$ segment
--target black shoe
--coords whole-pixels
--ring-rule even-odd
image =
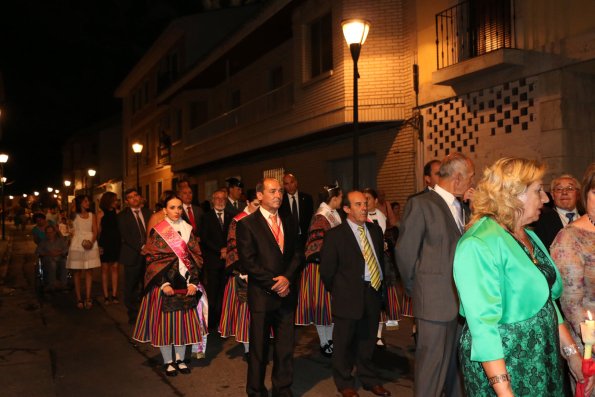
[[[332,357],[333,350],[331,345],[328,343],[323,346],[320,347],[320,351],[322,356],[329,358]]]
[[[177,375],[177,370],[173,362],[172,363],[168,363],[164,365],[165,372],[167,376],[172,377],[178,376]]]
[[[191,372],[190,368],[183,362],[183,361],[180,360],[176,361],[175,365],[178,371],[183,374],[190,374]]]
[[[249,362],[250,356],[250,352],[244,352],[243,355],[243,361],[248,362]]]

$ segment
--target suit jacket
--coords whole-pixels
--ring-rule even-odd
[[[201,219],[204,214],[202,208],[192,204],[191,206],[195,221],[196,227],[197,228],[193,228],[192,232],[194,236],[199,236],[198,229]],[[188,216],[185,209],[182,212],[182,219],[188,223],[188,224],[192,225]]]
[[[299,226],[302,238],[302,248],[306,241],[311,220],[314,213],[313,200],[311,195],[299,191],[297,192],[298,198],[298,204]],[[279,213],[283,216],[291,216],[291,210],[289,196],[286,192],[283,196],[281,207],[279,209]]]
[[[129,206],[128,207],[118,214],[117,218],[118,226],[121,237],[121,246],[119,262],[125,266],[132,266],[137,265],[142,246],[146,243],[146,240],[142,240],[140,235],[136,218]],[[143,207],[140,211],[146,226],[151,216],[151,211]]]
[[[198,228],[198,232],[200,240],[200,245],[202,252],[205,266],[219,266],[224,267],[226,261],[220,258],[221,253],[221,249],[226,247],[227,243],[227,236],[230,224],[234,216],[225,210],[224,211],[224,225],[222,230],[215,210],[213,209],[202,215]]]
[[[267,221],[259,210],[239,220],[237,224],[236,237],[241,270],[248,274],[248,303],[251,311],[259,312],[276,310],[283,305],[295,305],[297,301],[298,286],[297,282],[300,263],[300,256],[296,249],[296,243],[297,227],[291,217],[280,216],[284,234],[284,248],[281,252]],[[290,281],[290,294],[283,299],[270,289],[275,283],[273,278],[281,275],[285,277]]]
[[[234,216],[238,214],[239,212],[243,211],[246,206],[246,204],[244,201],[238,200],[238,208],[234,207],[228,197],[226,204],[225,210]]]
[[[366,264],[359,244],[350,226],[347,221],[328,231],[325,235],[321,253],[321,260],[319,269],[321,278],[325,287],[331,293],[331,309],[333,316],[351,319],[360,319],[364,312],[364,298],[365,288],[369,288],[364,282]],[[384,270],[384,242],[382,230],[379,226],[371,222],[366,222],[365,226],[372,239],[374,248],[382,273],[386,274]],[[382,295],[378,294],[380,300]]]
[[[559,231],[564,227],[559,215],[557,211],[548,207],[543,207],[542,212],[538,220],[533,224],[534,228],[534,231],[548,250]]]
[[[455,319],[458,314],[459,302],[453,279],[453,261],[456,245],[461,236],[461,232],[446,202],[438,193],[433,191],[414,196],[407,202],[399,230],[399,236],[395,249],[395,258],[406,292],[413,300],[413,313],[415,317],[427,320],[447,322]],[[469,210],[464,206],[465,212]]]

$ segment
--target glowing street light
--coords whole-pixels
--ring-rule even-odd
[[[52,187],[48,187],[47,190],[50,194],[53,190],[53,188]]]
[[[35,191],[33,192],[35,196],[39,196],[39,192],[37,191]]]
[[[136,158],[136,187],[139,192],[140,192],[140,180],[139,175],[140,161],[140,157],[143,149],[143,145],[138,142],[136,142],[132,144],[132,149],[135,154]]]
[[[72,182],[69,180],[64,180],[64,186],[66,187],[70,187]]]
[[[344,37],[349,47],[353,61],[354,81],[353,85],[354,89],[353,98],[353,182],[353,188],[357,190],[359,183],[359,131],[358,108],[358,82],[359,76],[357,64],[362,46],[366,39],[370,29],[370,23],[362,19],[348,19],[341,22]]]

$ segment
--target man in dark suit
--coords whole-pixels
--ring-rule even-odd
[[[282,203],[279,211],[282,216],[292,216],[295,223],[299,224],[298,237],[298,250],[303,253],[311,220],[314,212],[312,195],[298,191],[298,180],[292,173],[286,173],[283,178],[283,185],[284,191]]]
[[[552,209],[544,207],[538,220],[534,224],[534,231],[547,248],[549,249],[559,231],[575,220],[579,218],[580,214],[577,209],[577,205],[580,189],[580,184],[578,180],[571,175],[566,174],[552,180],[550,191],[552,195],[554,205]]]
[[[205,287],[209,304],[209,311],[208,328],[216,331],[221,315],[222,301],[225,283],[225,264],[227,245],[227,236],[230,223],[234,216],[225,210],[227,196],[226,191],[222,189],[214,192],[212,195],[212,200],[213,208],[202,216],[198,229],[200,244],[204,261],[203,266]]]
[[[198,236],[198,226],[203,213],[202,209],[192,203],[193,197],[193,193],[191,188],[187,185],[184,185],[178,188],[178,194],[183,204],[183,208],[182,219],[188,223],[193,227],[192,233],[196,236]]]
[[[419,397],[439,397],[443,394],[454,397],[463,395],[462,381],[457,360],[457,349],[460,330],[458,297],[453,280],[453,262],[456,245],[463,232],[468,217],[459,199],[470,188],[474,174],[474,166],[470,159],[459,153],[452,153],[444,159],[441,165],[439,182],[432,191],[412,197],[407,203],[401,223],[395,254],[396,260],[406,292],[412,299],[418,337],[415,358],[415,369],[414,396]]]
[[[151,216],[151,213],[148,209],[140,207],[141,199],[135,188],[129,188],[124,193],[125,201],[128,207],[119,213],[117,218],[120,235],[122,240],[119,261],[123,265],[125,278],[124,283],[124,303],[128,311],[129,322],[134,324],[139,309],[142,292],[143,277],[145,270],[145,258],[140,252],[146,241],[146,226]]]
[[[377,370],[372,361],[376,340],[382,298],[381,289],[384,270],[384,242],[382,229],[376,224],[367,221],[368,211],[366,196],[358,191],[351,191],[345,197],[343,209],[347,215],[346,221],[326,233],[321,254],[320,275],[325,287],[331,294],[331,309],[334,323],[333,336],[334,347],[332,360],[333,376],[336,386],[343,397],[356,397],[355,380],[352,374],[354,366],[357,362],[357,374],[364,388],[379,396],[388,396],[392,394],[382,386],[377,374]]]
[[[295,247],[297,228],[291,217],[283,217],[278,212],[283,197],[280,182],[273,178],[266,178],[256,185],[257,197],[261,203],[259,210],[243,218],[237,224],[237,244],[241,267],[248,275],[248,306],[251,314],[250,327],[250,355],[248,359],[247,385],[246,389],[248,396],[268,397],[264,381],[268,359],[268,351],[270,340],[270,330],[272,326],[275,339],[273,355],[272,385],[274,397],[292,397],[291,387],[293,379],[294,319],[297,300],[297,287],[296,280],[299,267],[299,258]]]
[[[241,200],[242,192],[244,186],[242,182],[238,179],[234,177],[231,177],[226,180],[228,187],[227,193],[228,193],[226,205],[226,210],[235,216],[240,212],[244,210],[246,203]]]

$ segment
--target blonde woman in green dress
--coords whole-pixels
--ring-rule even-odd
[[[553,300],[562,294],[562,280],[547,250],[535,234],[525,227],[538,218],[542,207],[548,200],[542,188],[542,179],[546,167],[534,161],[516,158],[502,158],[486,169],[473,197],[473,214],[465,233],[457,245],[454,262],[454,278],[460,298],[460,312],[466,321],[461,338],[459,355],[467,396],[564,396],[562,358],[566,359],[573,376],[580,382],[584,382],[581,370],[581,356]],[[587,386],[588,394],[593,387],[592,379]]]

